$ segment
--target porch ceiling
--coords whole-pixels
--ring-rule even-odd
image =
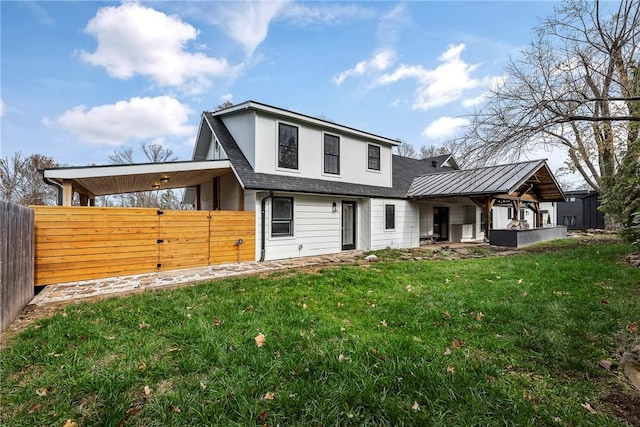
[[[192,187],[207,182],[215,177],[225,175],[232,172],[229,160],[215,160],[213,161],[195,161],[124,165],[77,167],[48,169],[44,171],[44,177],[60,184],[71,182],[75,189],[95,196],[128,193],[132,192]]]

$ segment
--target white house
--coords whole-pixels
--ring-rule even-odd
[[[491,226],[491,211],[496,203],[510,203],[514,210],[531,211],[531,224],[543,226],[543,216],[539,203],[565,199],[545,160],[465,170],[460,169],[452,156],[446,155],[420,160],[393,155],[391,150],[399,145],[399,141],[328,121],[253,101],[248,101],[222,110],[203,113],[195,143],[192,161],[144,165],[52,169],[45,171],[45,178],[62,186],[63,202],[70,205],[73,192],[80,192],[88,202],[97,195],[157,188],[187,188],[184,202],[203,210],[251,210],[256,212],[256,261],[335,253],[351,249],[368,250],[417,247],[423,239],[457,242],[483,240]]]

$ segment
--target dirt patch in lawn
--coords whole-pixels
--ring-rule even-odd
[[[640,392],[636,391],[634,396],[633,391],[626,392],[618,385],[606,396],[602,400],[602,402],[609,412],[624,420],[632,426],[640,426]]]

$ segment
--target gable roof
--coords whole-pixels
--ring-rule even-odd
[[[404,198],[414,177],[418,175],[435,172],[443,169],[432,166],[431,159],[418,160],[395,155],[392,159],[392,169],[393,182],[392,187],[383,187],[337,181],[261,173],[256,173],[253,169],[219,116],[209,112],[205,112],[204,117],[221,144],[231,163],[233,169],[243,188],[255,190],[278,191],[364,197]]]
[[[426,198],[452,196],[469,196],[508,195],[519,190],[526,192],[533,188],[540,201],[564,201],[565,197],[561,189],[547,165],[545,160],[530,161],[465,170],[455,170],[424,175],[414,178],[407,194],[408,198]]]
[[[401,141],[385,137],[323,119],[299,113],[289,110],[250,100],[221,110],[204,112],[211,117],[229,115],[241,111],[252,110],[269,114],[285,118],[289,120],[298,121],[343,133],[357,136],[372,140],[374,142],[397,146],[401,145]]]

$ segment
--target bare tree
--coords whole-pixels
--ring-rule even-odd
[[[418,158],[422,159],[444,155],[453,153],[449,149],[443,146],[439,147],[431,146],[427,146],[422,145],[418,153]]]
[[[39,171],[44,169],[56,167],[58,166],[53,159],[43,155],[38,154],[34,154],[24,157],[20,152],[16,152],[13,156],[0,160],[0,197],[2,200],[26,206],[31,205],[53,205],[57,204],[57,189],[44,182],[43,176]]]
[[[640,101],[639,88],[640,5],[638,0],[626,0],[612,3],[588,2],[569,0],[535,28],[536,38],[518,60],[512,60],[506,71],[505,83],[491,88],[487,101],[471,116],[472,122],[461,141],[466,151],[478,161],[488,163],[518,158],[533,150],[543,148],[560,148],[566,150],[569,158],[567,168],[580,174],[591,187],[605,194],[612,188],[620,164],[627,162],[625,156],[637,156],[630,162],[637,166]]]
[[[170,190],[156,190],[154,191],[148,191],[122,194],[115,197],[105,197],[100,200],[101,204],[106,205],[110,205],[117,204],[121,206],[136,207],[156,207],[164,209],[181,209],[180,200],[182,196],[181,190],[177,192]],[[145,162],[158,163],[168,162],[177,160],[177,158],[172,150],[156,143],[141,143],[140,150]],[[121,147],[108,156],[113,164],[132,164],[139,163],[132,147]]]
[[[230,100],[226,100],[221,104],[216,107],[214,111],[219,111],[228,108],[233,107],[234,105]]]
[[[397,140],[402,143],[400,145],[395,147],[395,154],[400,155],[398,156],[413,158],[417,158],[418,156],[415,149],[412,144],[405,142],[404,142],[399,139],[397,139]]]

